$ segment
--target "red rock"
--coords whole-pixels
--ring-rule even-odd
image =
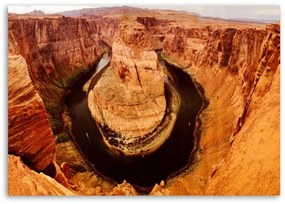
[[[20,158],[12,155],[8,155],[8,195],[13,196],[17,195],[18,196],[29,196],[33,195],[37,196],[48,195],[66,195],[73,196],[77,194],[69,190],[57,182],[52,178],[42,173],[37,173],[31,170],[25,165],[23,163]]]
[[[29,77],[27,64],[22,56],[9,54],[8,61],[8,135],[8,152],[22,157],[29,165],[31,167],[36,170],[43,170],[52,162],[55,151],[55,143],[51,128],[50,127],[45,108],[43,102],[37,93],[32,84],[30,77]]]

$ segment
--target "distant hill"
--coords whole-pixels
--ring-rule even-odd
[[[26,14],[26,15],[37,16],[42,16],[46,15],[43,11],[39,10],[34,10],[34,11],[27,13]]]
[[[199,16],[204,19],[221,20],[231,22],[249,23],[251,23],[265,24],[272,23],[276,23],[278,22],[278,18],[277,20],[271,19],[261,19],[263,18],[258,19],[242,18],[219,18],[209,17]]]
[[[134,15],[142,14],[146,15],[149,14],[153,14],[153,12],[158,10],[143,8],[139,8],[127,6],[118,6],[114,7],[107,7],[91,8],[87,8],[76,10],[67,11],[55,13],[57,14],[70,17],[79,17],[90,16],[94,17],[98,16],[115,15],[122,15],[124,14],[129,15],[136,14]],[[254,23],[264,24],[267,23],[275,23],[279,21],[279,16],[263,16],[261,15],[254,19],[248,18],[222,18],[218,17],[204,16],[194,12],[192,12],[181,10],[171,10],[167,9],[169,10],[160,10],[165,12],[167,12],[166,11],[170,13],[173,12],[177,14],[197,16],[203,19],[207,19],[218,20],[233,22]],[[34,11],[30,13],[30,15],[34,15],[31,13],[36,13],[40,12],[44,13],[41,11]]]
[[[145,12],[149,11],[151,10],[125,6],[121,6],[123,7],[109,7],[91,8],[87,8],[78,10],[74,10],[61,12],[56,13],[58,14],[71,17],[86,16],[90,15],[94,16],[98,15],[99,16],[110,15],[114,15],[131,14]]]

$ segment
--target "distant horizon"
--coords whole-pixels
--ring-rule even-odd
[[[188,12],[195,13],[203,17],[218,18],[229,20],[255,20],[261,22],[275,22],[280,21],[280,6],[268,5],[256,5],[258,6],[250,5],[237,5],[233,6],[229,5],[134,5],[116,5],[107,4],[105,5],[93,5],[71,6],[59,6],[55,5],[37,6],[30,6],[14,5],[8,7],[8,13],[24,14],[32,12],[36,10],[40,10],[47,14],[55,14],[61,12],[86,9],[98,8],[111,7],[124,7],[124,6],[136,8],[147,9],[170,10],[184,12],[182,11]]]

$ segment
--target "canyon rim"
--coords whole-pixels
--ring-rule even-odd
[[[50,13],[38,10],[23,14],[14,13],[9,10],[8,17],[8,195],[280,195],[280,20],[250,19],[245,16],[233,19],[204,16],[190,11],[154,9],[120,6],[88,8]]]

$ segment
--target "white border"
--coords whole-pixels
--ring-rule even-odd
[[[283,109],[284,89],[283,83],[284,77],[283,70],[284,66],[283,59],[285,59],[284,52],[284,45],[283,41],[284,35],[284,24],[282,19],[283,15],[285,1],[280,0],[214,0],[202,0],[198,1],[190,0],[177,0],[173,1],[161,0],[157,1],[149,0],[140,1],[120,0],[105,0],[101,2],[97,2],[90,0],[71,0],[58,2],[58,0],[45,0],[41,1],[37,0],[27,0],[23,1],[19,0],[1,0],[1,19],[0,24],[2,28],[0,32],[1,39],[0,60],[1,64],[0,81],[1,82],[0,89],[1,98],[0,115],[0,122],[1,126],[0,131],[1,144],[0,153],[1,162],[0,167],[0,184],[1,193],[0,202],[3,203],[19,202],[28,204],[35,203],[48,203],[53,202],[60,203],[64,202],[69,203],[77,203],[83,201],[89,203],[107,202],[122,203],[126,204],[130,202],[143,203],[147,202],[154,203],[162,202],[171,203],[175,202],[184,203],[226,203],[254,203],[284,203],[284,187],[282,184],[281,187],[281,196],[275,197],[215,197],[211,196],[207,197],[154,197],[134,197],[130,198],[122,197],[45,197],[7,197],[7,125],[7,99],[7,86],[8,82],[7,69],[7,7],[9,5],[85,5],[95,4],[99,5],[112,4],[120,5],[135,4],[170,4],[183,5],[196,4],[203,5],[207,4],[218,5],[270,5],[280,5],[281,7],[281,56],[281,110],[281,132],[280,136],[281,142],[281,185],[284,177],[283,165],[284,145],[284,139],[281,137],[284,136],[283,119],[284,113]]]

